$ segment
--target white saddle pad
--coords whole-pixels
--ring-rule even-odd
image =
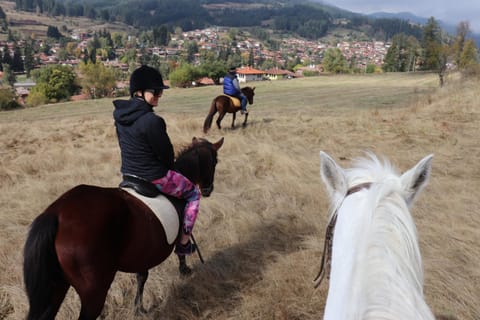
[[[164,228],[167,238],[168,243],[171,244],[174,242],[177,237],[179,229],[179,220],[177,212],[175,208],[171,203],[165,196],[161,195],[154,198],[146,197],[136,193],[133,189],[129,188],[121,188],[125,191],[136,197],[144,203],[153,211],[155,215],[160,221]]]

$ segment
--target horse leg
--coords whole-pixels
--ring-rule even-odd
[[[222,120],[226,113],[225,112],[221,112],[220,114],[219,112],[219,115],[216,121],[216,122],[218,129],[221,129],[221,125],[220,124]]]
[[[179,261],[179,268],[180,274],[184,276],[189,275],[192,273],[192,269],[186,264],[186,256],[182,255],[180,255],[179,257],[178,255]]]
[[[135,300],[135,314],[138,315],[141,313],[145,313],[148,312],[144,309],[143,304],[143,297],[144,287],[149,275],[148,270],[147,271],[141,272],[136,274],[137,282],[137,290]]]
[[[232,123],[231,128],[233,129],[235,126],[236,112],[233,112]]]
[[[94,275],[90,275],[93,277],[88,278],[89,274],[86,275],[86,279],[84,278],[80,287],[76,286],[77,293],[79,294],[81,303],[81,308],[79,320],[95,320],[101,313],[104,306],[107,294],[115,275],[115,270],[107,273],[98,272]]]
[[[246,126],[248,117],[248,113],[245,113],[245,117],[244,121],[242,125],[244,128]]]

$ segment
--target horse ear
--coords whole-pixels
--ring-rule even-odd
[[[431,164],[433,157],[432,153],[421,160],[412,168],[406,172],[401,176],[401,183],[402,187],[406,194],[405,198],[407,203],[410,207],[412,203],[413,203],[417,196],[423,188],[428,182],[431,170]]]
[[[326,187],[333,204],[339,199],[343,199],[347,191],[347,184],[346,177],[344,171],[329,155],[322,151],[320,151],[320,171],[321,177]]]
[[[220,140],[213,144],[213,147],[217,152],[223,144],[224,140],[224,138],[223,136]]]
[[[255,90],[256,87],[253,87],[252,90],[252,91],[256,91]]]

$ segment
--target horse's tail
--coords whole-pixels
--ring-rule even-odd
[[[203,130],[205,134],[206,133],[207,133],[211,126],[212,122],[214,116],[217,111],[216,106],[216,100],[217,100],[216,98],[212,101],[211,106],[209,112],[204,122]]]
[[[51,304],[54,293],[54,287],[58,280],[63,279],[62,273],[55,249],[54,243],[58,227],[58,219],[56,215],[46,212],[36,218],[33,222],[27,237],[24,249],[24,279],[27,296],[29,301],[30,307],[27,319],[41,319],[43,315],[47,314]]]

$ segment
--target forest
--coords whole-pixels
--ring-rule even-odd
[[[307,1],[276,1],[268,0],[251,2],[246,0],[237,6],[228,5],[225,1],[157,0],[123,0],[119,1],[105,0],[15,0],[17,10],[37,12],[55,16],[84,17],[112,22],[122,22],[140,29],[145,29],[165,25],[172,29],[178,27],[185,31],[204,28],[213,25],[231,27],[267,27],[278,32],[294,34],[309,39],[317,39],[326,35],[328,31],[338,26],[339,20],[345,27],[357,30],[361,30],[371,36],[384,35],[386,41],[396,34],[401,33],[419,38],[421,34],[421,27],[399,19],[374,19],[358,14],[325,5]]]

